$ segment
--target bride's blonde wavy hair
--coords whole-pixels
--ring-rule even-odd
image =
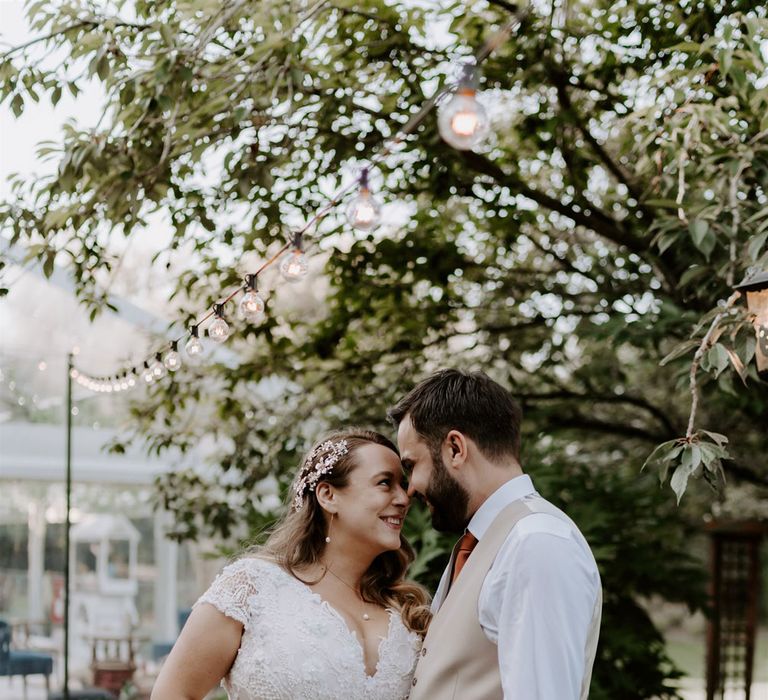
[[[300,570],[319,563],[325,550],[328,527],[328,516],[315,497],[316,484],[303,494],[302,507],[297,510],[293,507],[294,491],[289,492],[289,510],[272,528],[264,545],[250,549],[252,553],[271,559],[297,578]],[[431,618],[428,593],[420,584],[405,580],[405,575],[416,554],[401,533],[399,549],[384,552],[376,557],[361,579],[360,589],[362,600],[398,610],[406,627],[421,635],[425,634]],[[348,452],[339,457],[330,472],[321,476],[317,483],[325,482],[337,489],[344,489],[348,484],[350,474],[356,467],[355,453],[359,447],[371,443],[386,447],[399,456],[397,449],[389,439],[376,432],[355,427],[330,433],[317,442],[301,461],[294,485],[306,470],[308,457],[327,440],[335,444],[344,439],[347,444]]]

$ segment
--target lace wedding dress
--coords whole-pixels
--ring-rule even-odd
[[[231,700],[401,700],[407,698],[411,687],[411,680],[422,641],[420,636],[406,629],[397,611],[389,610],[388,635],[380,642],[378,663],[373,677],[366,674],[362,646],[341,615],[310,588],[275,564],[263,559],[253,557],[242,559],[226,567],[195,605],[209,603],[244,626],[240,649],[223,684]]]

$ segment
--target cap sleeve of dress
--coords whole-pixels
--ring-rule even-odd
[[[257,594],[257,571],[256,560],[252,558],[243,558],[225,567],[216,578],[208,589],[195,603],[193,608],[203,603],[208,603],[212,605],[223,614],[241,623],[247,629],[253,608],[251,598]]]

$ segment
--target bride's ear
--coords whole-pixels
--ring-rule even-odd
[[[315,494],[319,504],[324,510],[330,513],[337,513],[337,502],[335,489],[328,482],[320,482],[316,488]]]

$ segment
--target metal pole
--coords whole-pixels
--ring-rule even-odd
[[[66,399],[66,508],[65,531],[64,599],[64,671],[63,700],[69,700],[69,652],[70,572],[70,558],[71,494],[72,478],[71,473],[72,439],[72,385],[73,355],[70,351],[67,358]]]

